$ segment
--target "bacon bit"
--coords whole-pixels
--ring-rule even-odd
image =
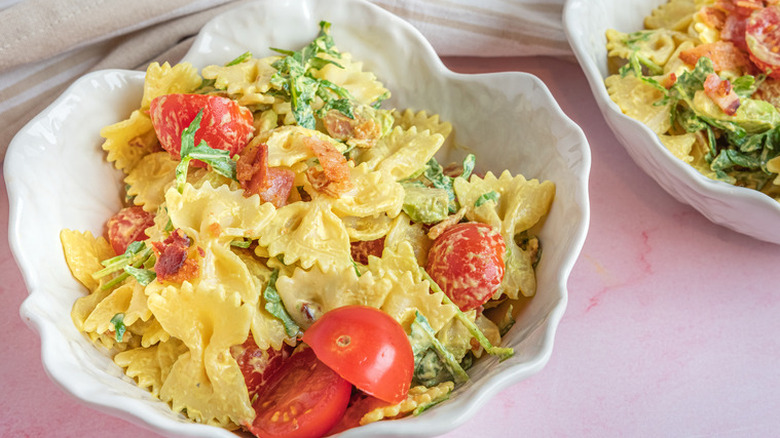
[[[754,11],[765,7],[763,0],[719,0],[712,6],[729,14],[739,15],[745,17],[749,16]]]
[[[337,197],[349,190],[353,187],[350,177],[350,169],[345,158],[333,145],[326,141],[313,137],[305,137],[303,140],[304,144],[313,152],[318,159],[321,167],[312,167],[306,170],[307,177],[315,190],[326,194],[330,196]]]
[[[208,231],[211,236],[215,238],[217,237],[221,234],[222,230],[222,229],[221,225],[217,222],[212,222],[208,227]]]
[[[322,120],[325,127],[329,135],[334,138],[344,141],[348,144],[363,148],[370,148],[374,146],[381,134],[380,126],[374,120],[365,118],[357,114],[353,120],[336,110],[330,110]]]
[[[708,57],[712,62],[715,71],[732,70],[739,69],[743,71],[749,71],[752,67],[749,57],[731,42],[725,41],[718,41],[714,43],[702,44],[691,49],[680,52],[680,59],[690,65],[695,65],[700,57]]]
[[[717,74],[711,73],[704,82],[704,92],[728,115],[734,115],[739,107],[740,103],[739,98],[735,92],[733,91],[731,83],[727,80],[720,79]]]
[[[157,280],[161,282],[165,281],[176,282],[180,283],[186,280],[191,280],[198,277],[199,273],[199,265],[197,259],[198,254],[202,257],[206,254],[200,247],[190,248],[190,240],[181,229],[177,229],[172,232],[170,236],[162,242],[152,242],[152,246],[156,256],[156,261],[154,266],[154,270],[157,276]]]
[[[358,263],[365,265],[368,264],[368,256],[372,255],[377,257],[381,257],[384,248],[385,236],[376,240],[351,242],[351,253],[352,259]]]
[[[721,39],[732,42],[737,47],[745,52],[749,51],[748,50],[746,39],[746,32],[748,20],[748,17],[732,14],[727,17],[721,32]]]
[[[723,29],[726,21],[726,13],[723,11],[710,6],[706,6],[701,9],[700,16],[702,22],[708,26],[713,28],[719,30]]]
[[[666,89],[670,89],[677,81],[677,75],[673,72],[671,72],[664,80],[662,84]]]
[[[292,189],[295,175],[291,170],[279,168],[269,168],[267,164],[268,158],[268,145],[260,142],[251,142],[243,151],[236,165],[236,175],[239,182],[244,191],[244,196],[249,197],[257,193],[264,202],[270,202],[277,208],[285,205]]]
[[[752,96],[752,98],[766,101],[777,107],[780,107],[780,80],[769,78],[759,85],[757,91]]]

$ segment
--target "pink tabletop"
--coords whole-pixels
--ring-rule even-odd
[[[581,69],[574,63],[546,58],[477,59],[457,58],[444,60],[454,70],[462,72],[525,71],[539,76],[550,88],[564,111],[583,128],[592,149],[590,232],[570,278],[568,307],[557,333],[551,360],[538,375],[508,388],[487,403],[477,415],[445,437],[520,436],[534,437],[713,436],[724,437],[777,436],[780,424],[780,246],[761,242],[713,224],[692,208],[676,201],[635,165],[603,121]],[[49,380],[41,365],[39,336],[24,324],[17,310],[28,293],[7,245],[8,201],[5,185],[0,193],[0,330],[0,436],[33,438],[54,436],[90,438],[156,436],[149,431],[81,405]]]

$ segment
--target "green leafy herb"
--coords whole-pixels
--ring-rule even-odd
[[[252,53],[249,51],[247,51],[237,57],[231,61],[224,65],[227,67],[233,66],[244,62],[252,58]]]
[[[209,165],[213,171],[228,178],[236,180],[236,163],[231,159],[229,151],[210,148],[203,139],[196,147],[194,143],[195,132],[199,129],[203,114],[203,110],[201,109],[188,127],[183,130],[182,134],[181,149],[180,153],[181,157],[181,161],[177,166],[175,172],[175,178],[177,190],[181,193],[186,182],[189,165],[190,161],[194,159],[202,161]]]
[[[116,313],[110,321],[114,328],[115,334],[115,338],[117,342],[123,342],[123,336],[126,330],[126,327],[124,323],[124,313]]]
[[[492,201],[495,203],[497,203],[499,196],[497,192],[493,191],[489,191],[489,192],[482,194],[475,202],[474,207],[478,207],[485,203],[485,202]]]
[[[420,269],[424,279],[428,281],[432,290],[437,293],[441,292],[443,296],[443,303],[453,305],[457,309],[455,317],[468,329],[471,334],[480,344],[485,350],[489,354],[498,356],[500,361],[505,360],[514,355],[514,351],[512,348],[498,347],[493,346],[487,338],[476,325],[476,324],[467,317],[446,295],[440,287],[430,276],[425,269],[421,267]]]
[[[321,115],[331,109],[336,109],[348,117],[354,118],[352,98],[347,90],[326,80],[315,78],[312,74],[312,70],[318,70],[329,64],[342,67],[332,60],[321,57],[321,55],[328,55],[334,58],[340,58],[341,54],[336,50],[332,37],[329,35],[330,23],[321,20],[319,34],[311,43],[299,51],[293,51],[274,48],[271,49],[286,56],[274,62],[272,66],[278,70],[271,78],[271,84],[289,97],[292,111],[298,125],[310,129],[316,129],[316,122],[314,111],[311,106],[315,97],[319,97],[324,102],[324,106],[320,111]]]
[[[429,362],[438,358],[451,375],[456,384],[468,381],[469,377],[460,365],[453,353],[448,350],[436,337],[435,333],[425,317],[421,313],[415,312],[415,319],[412,323],[411,328],[411,332],[409,336],[415,359],[415,377],[422,382],[429,384],[433,384],[437,383],[435,367],[430,366]],[[436,354],[434,355],[429,354],[430,349]]]
[[[104,268],[92,274],[92,277],[96,280],[108,275],[121,271],[121,273],[101,286],[102,290],[110,289],[123,281],[127,278],[132,275],[143,285],[147,278],[153,274],[153,272],[141,272],[154,265],[155,258],[151,247],[147,247],[143,241],[137,241],[129,244],[124,254],[101,261]]]
[[[279,270],[275,268],[262,295],[266,301],[265,309],[283,323],[285,330],[288,336],[296,336],[300,331],[299,327],[287,312],[276,289],[275,284],[278,278]]]

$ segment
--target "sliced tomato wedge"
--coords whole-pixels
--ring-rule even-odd
[[[414,371],[414,355],[406,333],[401,325],[389,315],[373,307],[353,305],[330,310],[320,317],[304,334],[302,340],[312,348],[320,360],[358,388],[370,395],[393,404],[403,401],[407,397]]]
[[[136,241],[144,240],[148,237],[145,232],[146,229],[154,225],[154,216],[146,212],[139,206],[125,207],[118,212],[106,222],[108,239],[114,251],[118,255],[124,254],[129,244]]]
[[[150,105],[150,115],[152,123],[162,148],[169,152],[174,159],[180,160],[182,130],[187,128],[202,108],[203,114],[200,126],[194,137],[196,146],[203,140],[212,148],[229,151],[231,156],[240,152],[252,138],[254,131],[252,112],[229,98],[211,95],[187,94],[168,94],[153,99]],[[198,161],[202,167],[206,164]]]
[[[504,255],[506,248],[502,236],[489,225],[473,222],[467,222],[454,225],[446,229],[434,242],[429,250],[426,269],[429,274],[451,300],[463,311],[474,309],[482,305],[495,293],[504,277]]]
[[[780,79],[780,6],[768,6],[752,13],[747,22],[745,38],[751,59],[760,70],[766,72],[773,78]]]
[[[258,396],[253,405],[257,414],[252,424],[245,424],[245,428],[256,436],[262,438],[310,438],[321,437],[337,424],[344,414],[350,399],[352,385],[319,360],[310,347],[288,357]]]

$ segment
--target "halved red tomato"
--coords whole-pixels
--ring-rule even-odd
[[[506,248],[502,236],[489,225],[473,222],[467,222],[454,225],[446,229],[434,242],[429,251],[426,268],[427,272],[453,302],[463,311],[474,309],[485,303],[496,291],[504,277],[504,255]]]
[[[154,225],[154,216],[146,212],[139,206],[125,207],[118,212],[107,221],[107,231],[108,239],[114,251],[118,255],[123,254],[126,250],[128,245],[133,242],[146,239],[145,230]]]
[[[768,6],[752,13],[747,22],[745,38],[751,59],[762,72],[770,72],[769,76],[780,80],[780,29],[780,6]]]
[[[231,156],[240,152],[251,139],[254,132],[253,117],[250,111],[229,98],[211,95],[187,94],[168,94],[153,99],[150,105],[150,115],[154,129],[162,147],[176,160],[180,159],[182,133],[196,117],[199,111],[204,110],[200,126],[194,137],[196,147],[203,139],[211,148],[229,151]]]
[[[399,323],[386,313],[373,307],[353,305],[330,310],[323,315],[308,329],[304,333],[302,340],[312,348],[320,360],[358,388],[368,394],[390,403],[398,403],[406,399],[414,372],[414,358],[411,346],[406,333]]]
[[[236,360],[242,373],[251,399],[262,393],[274,375],[282,366],[291,353],[291,347],[284,344],[281,350],[277,350],[270,348],[266,350],[260,349],[255,342],[251,333],[242,345],[234,345],[230,350],[232,355]]]
[[[258,396],[253,405],[257,414],[252,424],[247,424],[243,426],[256,436],[262,438],[310,438],[321,437],[340,421],[347,407],[352,389],[352,385],[319,360],[311,348],[306,348],[288,358],[277,372],[272,376],[271,380]]]

